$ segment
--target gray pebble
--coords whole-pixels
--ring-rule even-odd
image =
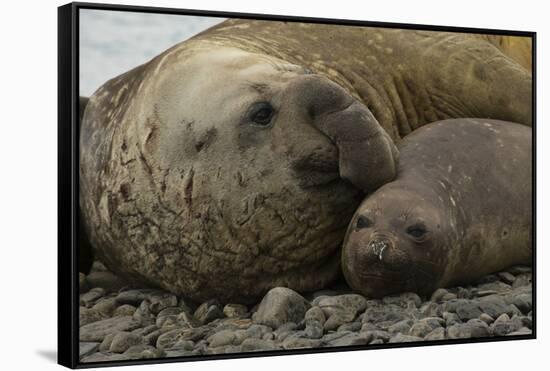
[[[444,300],[442,300],[445,295],[449,293],[446,289],[442,288],[439,288],[433,292],[431,296],[430,301],[437,303],[439,303],[443,301]]]
[[[216,333],[215,333],[206,339],[210,346],[212,347],[216,347],[233,344],[233,343],[235,339],[235,335],[234,331],[228,330],[223,330]]]
[[[140,323],[129,316],[120,316],[97,321],[80,327],[79,335],[80,341],[101,342],[108,334],[123,331],[130,331],[140,327]]]
[[[223,313],[226,317],[231,318],[237,318],[244,317],[248,314],[248,310],[246,306],[241,304],[226,304],[223,309]]]
[[[93,322],[99,321],[105,318],[97,311],[93,309],[81,306],[80,308],[79,306],[79,326],[83,326]]]
[[[99,343],[97,342],[80,342],[79,345],[79,359],[86,356],[91,354],[94,353],[99,350]]]
[[[430,341],[437,340],[444,340],[445,338],[445,329],[442,327],[438,327],[433,330],[424,337],[424,340]]]
[[[392,334],[402,333],[407,334],[413,323],[413,321],[409,319],[407,319],[398,322],[388,327],[388,332]]]
[[[516,277],[512,274],[508,272],[501,272],[496,275],[501,279],[501,280],[507,284],[513,284],[513,283],[516,279]]]
[[[244,340],[241,345],[241,349],[243,352],[256,351],[260,351],[273,350],[278,349],[278,346],[272,341],[268,340],[254,339],[250,339],[250,338]]]
[[[112,340],[109,350],[114,353],[123,353],[129,348],[134,345],[142,344],[144,339],[140,336],[129,332],[123,331],[115,334]]]
[[[398,295],[387,296],[382,299],[382,302],[387,305],[392,304],[400,306],[404,308],[407,308],[409,304],[407,303],[412,302],[416,308],[420,307],[422,301],[420,297],[415,293],[403,293]]]
[[[367,333],[350,333],[343,336],[326,342],[327,345],[332,346],[346,346],[361,345],[365,345],[369,343],[369,342],[373,340],[372,335]]]
[[[133,316],[136,310],[136,307],[133,306],[128,304],[124,304],[116,308],[113,313],[113,316]]]
[[[201,304],[194,313],[194,317],[202,324],[206,324],[211,322],[216,319],[225,317],[224,316],[223,312],[220,308],[219,304],[215,300],[211,300]]]
[[[94,288],[85,293],[80,295],[80,306],[84,306],[88,307],[92,306],[94,302],[105,295],[105,290],[102,288]]]
[[[105,362],[125,360],[129,360],[131,358],[130,357],[126,355],[106,352],[97,352],[85,357],[84,357],[80,360],[82,363],[95,362]]]
[[[297,323],[303,320],[304,316],[310,305],[303,297],[296,292],[290,289],[282,287],[278,287],[272,289],[265,295],[260,304],[257,311],[253,314],[252,319],[254,323],[267,325],[275,329],[288,322],[292,322]]]
[[[320,307],[316,306],[312,306],[311,308],[307,310],[304,317],[306,325],[311,322],[315,322],[321,324],[321,326],[325,323],[326,319],[326,317],[323,311]]]
[[[494,318],[489,315],[485,313],[482,313],[479,318],[479,319],[488,324],[490,324],[494,322]]]

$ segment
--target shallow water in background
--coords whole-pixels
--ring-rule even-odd
[[[173,15],[82,9],[80,15],[80,95],[89,96],[106,81],[139,65],[146,62],[170,47],[224,20],[224,18]]]

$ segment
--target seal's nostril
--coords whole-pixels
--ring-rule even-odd
[[[371,240],[367,246],[368,251],[374,255],[381,261],[383,260],[383,255],[384,251],[390,244],[390,242],[386,240],[382,240],[376,239],[375,240]]]

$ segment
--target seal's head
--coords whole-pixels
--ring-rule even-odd
[[[358,209],[348,229],[342,256],[342,267],[347,281],[352,288],[369,297],[379,297],[394,293],[410,291],[421,293],[428,293],[435,289],[443,276],[443,268],[448,260],[444,243],[446,239],[443,229],[444,218],[438,208],[417,192],[394,187],[390,183],[366,199]]]
[[[302,291],[319,289],[338,274],[340,248],[348,223],[363,196],[361,190],[370,191],[392,179],[395,175],[397,151],[391,139],[366,106],[338,84],[308,68],[261,54],[224,46],[189,42],[169,50],[145,65],[106,84],[90,100],[83,123],[81,164],[82,204],[94,232],[92,238],[101,258],[113,271],[131,276],[200,301],[213,297],[223,300],[253,300],[274,286],[286,286]]]

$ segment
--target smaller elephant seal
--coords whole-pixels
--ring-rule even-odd
[[[529,127],[503,121],[475,119],[453,119],[433,123],[419,129],[401,141],[397,179],[383,186],[364,200],[357,211],[347,231],[342,256],[342,265],[345,278],[352,288],[369,297],[379,297],[394,293],[409,291],[427,295],[439,287],[470,283],[484,275],[518,264],[531,264],[532,248],[532,135]]]

